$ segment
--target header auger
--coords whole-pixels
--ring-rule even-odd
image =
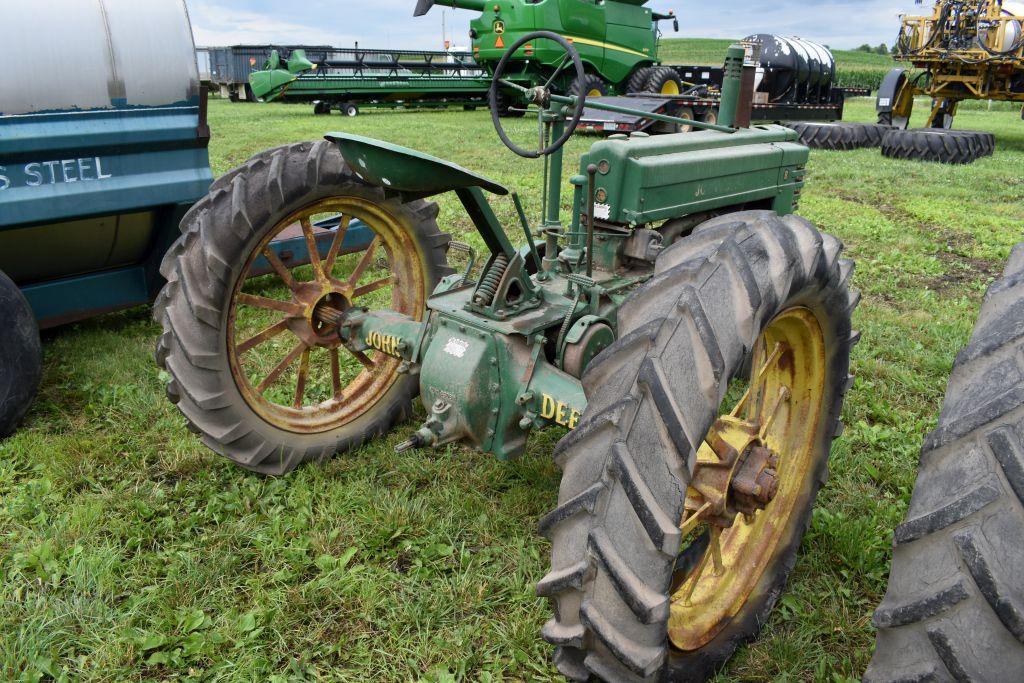
[[[538,524],[552,544],[551,570],[536,586],[556,607],[542,634],[554,646],[556,666],[571,679],[641,680],[706,676],[757,630],[779,595],[822,482],[845,391],[856,297],[848,286],[853,264],[840,258],[841,244],[794,214],[809,151],[783,126],[743,126],[742,47],[730,48],[725,99],[734,103],[717,125],[673,119],[705,130],[693,133],[612,138],[595,142],[578,162],[569,217],[559,213],[564,141],[584,98],[559,92],[558,83],[513,87],[516,107],[539,118],[538,148],[516,150],[525,156],[544,156],[547,183],[540,220],[530,222],[517,196],[501,184],[447,161],[389,143],[341,133],[264,152],[221,179],[189,216],[163,270],[169,281],[155,311],[164,328],[156,358],[171,376],[167,393],[209,447],[248,469],[276,475],[375,439],[410,416],[417,391],[428,415],[399,448],[418,458],[417,449],[459,442],[506,459],[522,454],[530,431],[554,425],[569,429],[554,453],[563,474],[557,507]],[[439,230],[431,197],[454,191],[487,246],[479,274],[473,250]],[[557,70],[581,67],[575,46],[547,32],[517,37],[506,56],[527,43],[556,57]],[[266,246],[280,234],[304,235],[310,264],[292,269]],[[492,208],[493,198],[511,195],[521,224],[503,227]],[[371,245],[356,251],[348,237],[354,229],[371,231]],[[497,69],[489,102],[496,119],[504,77]],[[445,258],[454,251],[470,255],[468,268],[455,273]],[[527,244],[514,247],[507,234],[522,231]]]

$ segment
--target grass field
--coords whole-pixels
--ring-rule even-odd
[[[885,74],[897,64],[891,57],[859,51],[832,49],[837,65],[837,82],[839,86],[877,88]],[[659,55],[666,64],[722,64],[727,47],[734,41],[727,39],[682,38],[663,38],[660,44]],[[893,30],[895,36],[896,26]]]
[[[0,679],[112,680],[347,681],[549,680],[556,677],[538,633],[549,607],[533,595],[533,583],[544,574],[548,547],[532,530],[557,497],[558,473],[549,456],[559,432],[536,435],[524,459],[506,464],[460,447],[395,456],[392,448],[415,428],[412,422],[378,443],[277,480],[246,473],[207,451],[163,396],[163,381],[151,358],[158,327],[141,307],[45,333],[45,373],[40,394],[20,432],[0,447]],[[958,117],[958,125],[996,132],[997,153],[967,168],[889,161],[874,150],[812,154],[800,213],[843,240],[857,264],[855,283],[864,296],[854,322],[864,335],[852,358],[857,380],[844,410],[847,431],[834,447],[831,479],[823,491],[788,589],[758,640],[740,649],[719,681],[857,680],[868,662],[873,638],[869,615],[884,591],[892,529],[905,513],[923,435],[933,426],[952,360],[969,335],[981,294],[1021,235],[1024,216],[1024,125],[1014,112],[970,110]],[[214,103],[210,107],[212,165],[218,175],[266,147],[318,137],[331,128],[375,136],[446,157],[521,190],[529,212],[539,209],[540,165],[515,158],[499,144],[485,111],[367,113],[355,119],[313,117],[307,106]],[[441,227],[465,239],[471,224],[450,198],[441,199]],[[873,116],[870,100],[857,100],[849,106],[849,118],[867,120]],[[593,139],[576,137],[567,148],[570,169]],[[498,214],[512,225],[513,207],[502,199]]]

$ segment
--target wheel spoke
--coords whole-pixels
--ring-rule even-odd
[[[349,216],[341,216],[333,240],[326,257],[323,262],[324,271],[329,277],[338,255],[351,220]]]
[[[746,405],[755,388],[759,386],[769,366],[781,356],[782,346],[780,342],[775,344],[771,353],[757,369],[757,377],[751,377],[746,391],[740,399],[730,414],[733,417],[737,417]]]
[[[354,349],[348,349],[353,356],[365,367],[368,369],[373,369],[375,365],[372,360],[362,352]]]
[[[293,291],[297,288],[297,284],[290,271],[283,263],[272,249],[268,246],[263,249],[262,253],[264,257],[268,262],[276,273],[288,288]]]
[[[257,393],[263,394],[280,376],[303,352],[307,347],[300,341],[293,349],[267,376],[256,388]]]
[[[330,349],[329,355],[330,355],[331,374],[333,393],[334,400],[340,400],[343,388],[341,384],[340,373],[340,366],[339,349],[336,347]]]
[[[681,599],[683,604],[689,604],[696,587],[707,564],[710,555],[710,551],[705,551],[693,573],[687,579],[690,583]]]
[[[784,401],[790,397],[790,390],[783,385],[779,390],[778,394],[767,416],[764,420],[759,430],[759,434],[758,438],[763,441],[768,431],[774,422],[781,407]]]
[[[711,507],[711,502],[709,501],[704,503],[701,507],[689,515],[680,526],[681,536],[685,538],[702,520],[703,514]]]
[[[305,311],[304,307],[300,304],[288,301],[283,301],[245,293],[239,293],[237,296],[237,302],[243,304],[259,308],[281,312],[293,317],[302,317]]]
[[[499,83],[505,86],[519,91],[525,93],[529,91],[528,89],[520,85],[505,79],[499,79]]]
[[[710,524],[709,531],[709,553],[712,558],[715,576],[721,576],[724,571],[724,567],[721,550],[721,544],[722,528]]]
[[[303,217],[300,222],[307,248],[309,258],[316,280],[323,282],[326,281],[326,276],[322,262],[320,257],[319,250],[313,230],[313,226],[308,218]]]
[[[548,89],[556,78],[567,65],[571,56],[567,53],[564,54],[561,62],[544,85],[544,89]]]
[[[288,320],[284,319],[264,329],[236,346],[236,352],[239,356],[274,337],[288,329]]]
[[[372,261],[377,248],[380,242],[380,236],[375,237],[364,253],[350,277],[348,281],[350,286],[355,287],[361,277]]]
[[[354,299],[369,293],[376,291],[393,283],[394,281],[394,276],[392,275],[353,289],[352,299]]]
[[[305,390],[309,368],[310,348],[305,348],[302,352],[297,377],[295,395],[293,403],[293,408],[301,408],[304,400]]]

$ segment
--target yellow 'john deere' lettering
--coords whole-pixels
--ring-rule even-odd
[[[579,410],[570,406],[563,401],[559,401],[547,394],[542,393],[541,418],[551,420],[560,425],[573,429],[577,424],[581,414]]]
[[[372,331],[366,336],[365,343],[370,347],[376,349],[393,356],[399,356],[398,349],[400,341],[397,336],[383,334],[377,331]]]

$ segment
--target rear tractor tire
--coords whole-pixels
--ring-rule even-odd
[[[418,386],[415,377],[400,373],[398,360],[373,352],[352,352],[342,346],[331,321],[350,307],[389,308],[422,319],[426,299],[440,278],[452,272],[445,262],[449,236],[437,230],[437,205],[419,199],[404,204],[358,178],[332,143],[321,141],[289,145],[265,151],[212,184],[211,192],[182,219],[182,235],[164,258],[160,271],[168,281],[154,306],[154,317],[164,328],[156,349],[156,362],[171,375],[166,392],[207,446],[245,468],[267,474],[284,474],[303,462],[320,460],[376,437],[408,415]],[[346,246],[346,236],[356,234],[358,249]],[[333,216],[339,228],[320,227]],[[316,254],[310,262],[294,254]]]
[[[992,155],[995,148],[995,139],[993,134],[979,131],[935,128],[924,128],[920,129],[894,129],[885,134],[882,144],[882,155],[891,158],[924,161],[952,164],[968,164],[982,157]]]
[[[639,68],[631,75],[626,84],[626,94],[637,94],[645,92],[646,86],[655,68],[650,66]]]
[[[12,433],[32,402],[38,388],[41,372],[41,348],[38,328],[31,307],[15,283],[0,270],[0,362],[0,439]]]
[[[793,122],[784,124],[798,133],[800,142],[810,148],[837,151],[846,151],[864,148],[879,147],[885,134],[890,129],[880,124],[852,122],[812,122]]]
[[[555,612],[542,634],[555,647],[554,660],[563,674],[574,680],[638,681],[707,679],[743,641],[754,637],[784,588],[819,489],[826,478],[831,441],[840,433],[839,413],[849,383],[849,351],[857,337],[849,320],[859,298],[848,288],[853,264],[840,258],[841,244],[797,216],[780,217],[771,211],[746,211],[712,218],[660,254],[654,277],[630,296],[619,311],[619,339],[594,359],[581,380],[589,403],[579,425],[559,442],[554,459],[563,472],[557,507],[540,521],[540,532],[552,540],[551,570],[537,585],[537,594],[551,598]],[[741,484],[757,453],[761,459],[760,503],[747,508]],[[710,482],[731,462],[739,464],[725,494]],[[745,357],[753,356],[750,381],[739,377]]]
[[[872,683],[903,681],[1024,681],[1024,402],[1024,379],[1018,361],[1024,351],[1024,244],[1016,246],[1004,275],[989,287],[969,344],[957,355],[936,429],[924,439],[919,469],[906,520],[895,530],[892,566],[886,594],[872,620],[878,629],[875,653],[863,680]]]

